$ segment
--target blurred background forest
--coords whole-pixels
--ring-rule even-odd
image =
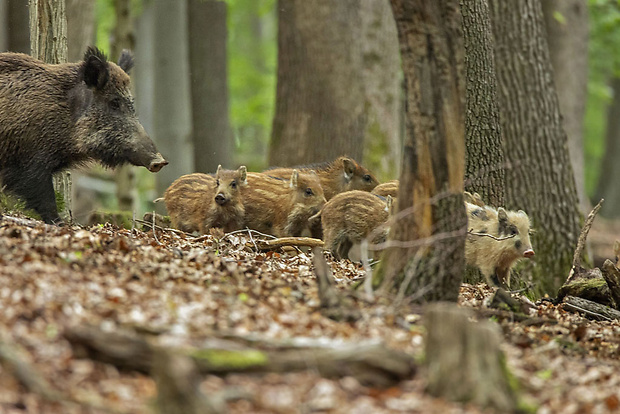
[[[92,210],[135,210],[139,216],[155,207],[151,204],[175,178],[192,171],[214,172],[218,164],[231,168],[243,165],[256,172],[270,166],[329,160],[343,150],[373,170],[381,181],[398,178],[403,130],[403,100],[397,35],[388,0],[342,0],[327,8],[299,0],[66,0],[70,62],[80,60],[87,45],[95,44],[115,60],[122,48],[134,49],[137,64],[132,75],[139,118],[171,165],[155,175],[134,166],[111,172],[95,166],[74,173],[73,219],[85,224]],[[608,199],[602,214],[610,218],[620,215],[620,187],[614,180],[620,157],[620,58],[615,55],[620,46],[620,2],[611,0],[572,0],[563,2],[543,0],[551,54],[557,76],[562,71],[577,80],[555,79],[584,212],[591,200]],[[28,0],[0,0],[0,50],[29,53]],[[286,139],[303,134],[306,120],[299,114],[315,112],[315,116],[335,119],[325,121],[319,138],[307,137],[306,144]],[[314,105],[295,112],[295,105]],[[335,144],[326,149],[325,137]],[[569,41],[575,48],[561,44]]]

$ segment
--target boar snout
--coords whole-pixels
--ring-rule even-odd
[[[530,258],[534,256],[535,254],[534,250],[532,249],[528,249],[523,253],[523,257],[528,258]]]
[[[164,166],[168,165],[168,161],[166,161],[160,153],[157,153],[154,159],[150,162],[148,167],[147,167],[150,172],[157,172],[163,168]]]
[[[224,205],[227,201],[226,197],[221,193],[220,193],[216,195],[215,200],[218,205]]]

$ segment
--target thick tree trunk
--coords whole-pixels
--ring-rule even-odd
[[[66,63],[68,57],[67,34],[67,25],[65,0],[50,1],[42,0],[29,0],[30,38],[30,51],[32,56],[45,62],[55,64]],[[70,172],[67,171],[54,175],[54,189],[64,201],[63,205],[58,205],[59,214],[65,219],[71,211],[72,204],[71,197],[71,190],[72,182]]]
[[[585,189],[583,134],[583,126],[587,96],[589,17],[587,0],[546,0],[541,2],[544,16],[554,81],[558,96],[563,126],[568,138],[569,153],[575,177],[576,186],[582,213],[588,212],[590,205]]]
[[[527,275],[535,282],[538,293],[554,294],[566,278],[571,266],[573,253],[580,230],[579,221],[579,207],[573,171],[571,166],[566,135],[561,124],[558,101],[551,74],[552,70],[548,50],[541,7],[539,0],[519,0],[515,2],[490,0],[490,8],[496,44],[495,48],[501,125],[504,136],[506,167],[506,206],[511,209],[522,209],[527,212],[536,231],[532,238],[537,257],[528,263]]]
[[[464,245],[466,222],[462,193],[463,185],[465,149],[464,134],[465,87],[464,80],[464,54],[461,16],[457,0],[391,0],[397,25],[406,90],[406,135],[398,199],[398,213],[390,231],[390,242],[406,247],[391,247],[386,250],[379,274],[384,276],[384,288],[409,282],[406,290],[416,295],[412,299],[456,301],[464,267]]]
[[[363,141],[366,122],[365,117],[361,51],[361,14],[358,0],[279,0],[278,5],[278,59],[276,105],[269,155],[269,165],[288,166],[313,162],[330,161],[341,155],[346,154],[360,161],[363,154]]]
[[[131,0],[114,0],[115,16],[116,20],[111,45],[111,55],[113,60],[117,61],[121,54],[123,49],[133,50],[135,47],[135,37],[133,20],[131,12]],[[124,165],[114,170],[114,179],[116,183],[116,196],[118,204],[118,209],[122,211],[133,211],[136,207],[136,176],[135,167],[128,165]]]
[[[230,131],[227,71],[227,3],[220,1],[189,0],[188,6],[190,71],[193,131],[194,161],[195,171],[204,173],[215,172],[219,164],[229,168],[233,168],[231,157],[232,136]]]
[[[87,47],[94,43],[95,17],[95,0],[66,0],[67,16],[67,28],[68,62],[76,62],[82,60]],[[113,55],[115,59],[118,57]]]
[[[7,47],[10,52],[30,53],[31,49],[30,42],[29,19],[29,3],[24,0],[5,0],[8,2],[7,7],[7,19],[8,43]]]
[[[398,44],[398,36],[393,14],[388,0],[361,0],[362,29],[362,50],[363,80],[365,92],[367,124],[365,129],[364,150],[364,165],[383,181],[397,177],[400,169],[402,143],[401,142],[401,125],[402,111],[400,62]]]
[[[152,118],[154,139],[161,152],[170,164],[157,174],[157,192],[161,195],[176,178],[193,171],[191,106],[188,57],[187,5],[185,0],[170,1],[166,0],[154,0],[150,3],[153,10],[152,28],[153,42],[153,81],[151,85],[153,97]]]
[[[461,1],[460,2],[463,19],[466,75],[466,115],[465,120],[466,164],[465,189],[470,192],[478,192],[484,202],[497,207],[505,205],[504,189],[506,184],[505,180],[503,142],[500,125],[497,95],[497,83],[495,65],[494,42],[489,12],[488,0]]]
[[[611,88],[613,91],[613,98],[607,110],[607,124],[605,142],[605,149],[600,169],[601,173],[599,178],[595,195],[595,200],[605,199],[601,209],[601,215],[610,218],[615,218],[620,217],[620,187],[615,179],[610,179],[610,177],[617,177],[620,172],[620,138],[620,77],[615,77],[611,82]]]

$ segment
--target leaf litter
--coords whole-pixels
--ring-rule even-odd
[[[84,324],[95,325],[104,330],[131,329],[154,338],[161,345],[179,347],[200,347],[215,339],[229,336],[255,341],[295,342],[329,346],[379,340],[391,348],[404,351],[423,361],[424,330],[419,316],[412,311],[410,315],[397,314],[386,304],[365,304],[362,319],[354,323],[338,323],[322,316],[310,253],[255,252],[250,239],[242,233],[197,238],[169,231],[127,230],[108,225],[85,228],[76,226],[58,227],[4,217],[0,223],[0,343],[9,344],[54,390],[74,401],[53,401],[21,385],[6,364],[0,365],[0,413],[151,413],[157,391],[153,379],[140,373],[119,371],[114,366],[80,357],[61,334],[66,328]],[[503,349],[524,401],[540,413],[602,413],[620,411],[620,323],[592,321],[547,302],[540,302],[531,315],[554,320],[555,324],[530,325],[506,320],[497,321],[504,335]],[[200,388],[208,395],[237,390],[241,397],[228,399],[227,407],[230,413],[391,413],[408,412],[431,413],[480,413],[478,407],[439,400],[424,393],[425,374],[423,369],[413,378],[387,390],[363,386],[355,378],[325,379],[312,370],[311,360],[305,372],[264,375],[232,374],[222,377],[205,375]],[[365,275],[362,267],[348,261],[329,260],[339,290],[349,289]],[[494,291],[485,285],[463,285],[458,301],[463,308],[484,309]]]

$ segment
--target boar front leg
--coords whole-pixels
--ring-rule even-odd
[[[42,220],[48,224],[62,224],[62,220],[58,214],[51,173],[34,173],[26,171],[23,174],[17,177],[17,184],[12,186],[9,184],[8,189],[13,192],[25,201],[27,208],[35,210],[40,215]]]

